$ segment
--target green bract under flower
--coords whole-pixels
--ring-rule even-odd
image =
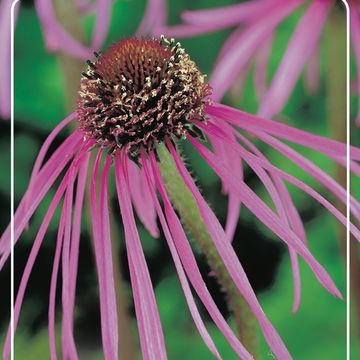
[[[101,55],[96,54],[97,59],[93,62],[88,61],[88,67],[81,80],[81,86],[78,103],[78,119],[80,127],[87,137],[94,139],[99,145],[106,146],[110,152],[123,147],[127,150],[130,157],[137,159],[141,147],[148,151],[153,148],[156,143],[162,141],[168,136],[174,135],[178,137],[184,136],[192,129],[191,120],[205,120],[205,105],[211,92],[210,86],[205,83],[205,77],[181,46],[173,40],[169,41],[163,37],[159,40],[130,38],[122,40],[114,44]]]

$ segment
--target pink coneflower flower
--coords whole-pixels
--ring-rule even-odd
[[[182,14],[183,24],[176,26],[156,28],[156,32],[180,38],[204,34],[228,28],[236,27],[223,46],[217,60],[209,82],[214,89],[213,98],[219,101],[231,87],[243,82],[252,63],[254,63],[254,84],[260,99],[260,106],[258,114],[263,117],[272,117],[282,110],[291,94],[304,68],[306,69],[305,80],[309,91],[313,92],[319,85],[319,51],[321,36],[330,12],[336,2],[332,0],[311,0],[289,41],[287,48],[270,85],[266,84],[267,66],[272,46],[272,42],[279,24],[303,4],[308,4],[303,0],[252,0],[229,6],[193,11],[187,11]],[[351,36],[357,70],[360,69],[360,6],[358,1],[350,0]],[[356,122],[360,122],[360,110]]]
[[[55,298],[60,260],[62,271],[62,357],[72,359],[78,358],[73,331],[75,295],[81,218],[87,175],[91,173],[90,190],[93,237],[99,288],[102,339],[105,359],[117,359],[118,349],[117,315],[113,272],[108,197],[108,177],[113,166],[124,232],[142,354],[144,359],[167,359],[166,348],[152,283],[134,218],[133,205],[151,232],[157,236],[156,218],[158,218],[170,250],[194,322],[211,353],[217,358],[221,357],[201,318],[190,288],[190,283],[216,325],[242,360],[253,358],[237,338],[219,311],[204,283],[185,232],[171,201],[158,162],[165,153],[170,158],[194,200],[209,234],[228,272],[256,318],[272,351],[278,359],[291,359],[290,354],[274,328],[262,310],[244,271],[223,228],[197,187],[177,150],[181,145],[181,139],[189,141],[230,190],[235,192],[245,206],[289,247],[295,274],[295,286],[299,295],[299,277],[297,265],[297,254],[303,258],[324,288],[337,297],[341,295],[329,275],[308,249],[302,225],[285,185],[289,181],[319,202],[342,223],[346,223],[344,216],[325,198],[309,186],[273,165],[269,161],[252,142],[256,138],[270,145],[305,170],[344,203],[347,193],[328,174],[280,140],[284,139],[318,151],[344,166],[346,159],[345,145],[268,120],[210,101],[211,89],[206,83],[204,76],[179,43],[161,38],[148,40],[131,38],[118,41],[93,61],[88,61],[88,68],[83,74],[77,112],[72,114],[58,125],[40,150],[28,188],[15,214],[15,241],[17,242],[39,204],[57,179],[61,180],[36,237],[18,289],[15,306],[15,326],[17,324],[28,280],[49,224],[57,208],[62,204],[51,284],[49,311],[49,331],[51,358],[56,360],[55,329]],[[240,159],[254,171],[267,189],[273,201],[275,210],[265,203],[236,173]],[[50,145],[61,130],[75,120],[80,126],[44,161]],[[10,255],[10,229],[7,229],[0,240],[0,269]],[[359,175],[360,148],[351,147],[351,165],[354,172]],[[200,141],[203,132],[221,152],[214,152]],[[359,219],[360,203],[351,198],[354,217]],[[10,348],[9,333],[4,348],[4,358],[8,359]],[[89,159],[93,151],[97,154],[94,165],[89,169]],[[360,240],[359,230],[351,224],[351,232]],[[251,140],[245,134],[251,134]]]
[[[78,41],[66,31],[57,19],[53,2],[45,0],[35,0],[35,8],[41,24],[46,47],[49,52],[62,51],[70,55],[83,60],[90,58],[94,52],[100,49],[105,41],[109,26],[111,14],[112,0],[98,0],[95,2],[91,2],[84,0],[80,0],[76,2],[79,12],[83,14],[93,11],[96,15],[96,21],[91,42],[89,46],[83,44]],[[5,118],[9,118],[10,114],[10,21],[11,6],[14,0],[2,0],[0,4],[0,51],[1,55],[0,60],[0,117]]]

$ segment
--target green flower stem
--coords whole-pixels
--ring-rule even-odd
[[[122,277],[119,250],[119,241],[121,237],[115,225],[116,223],[113,214],[117,212],[117,209],[110,209],[110,218],[112,238],[113,262],[114,275],[118,318],[119,340],[119,359],[136,360],[137,354],[134,335],[131,324],[131,318],[128,312],[128,299],[125,291],[126,285]],[[71,112],[75,111],[79,87],[80,83],[81,73],[84,69],[84,62],[60,51],[58,57],[64,76],[66,92],[66,105],[67,111]],[[80,16],[76,8],[74,1],[68,0],[54,0],[57,15],[59,20],[66,30],[79,41],[83,42],[85,36],[79,20]],[[90,211],[90,198],[89,181],[86,190],[85,207],[84,205],[90,237],[92,233],[92,221]],[[92,156],[90,162],[90,169],[94,163],[94,156]],[[109,189],[110,195],[112,199],[111,189]],[[78,125],[74,124],[74,130]]]
[[[331,14],[327,31],[328,62],[327,91],[327,114],[332,133],[336,139],[342,142],[346,142],[346,19],[345,12],[335,8]],[[360,344],[360,263],[357,240],[351,235],[350,242],[350,273],[353,317],[352,324],[357,327],[357,331],[358,343]],[[340,225],[339,228],[340,245],[342,254],[346,262],[346,229]],[[336,168],[336,179],[342,186],[346,188],[346,170],[342,167],[338,165]],[[346,206],[341,202],[337,200],[337,207],[346,215]]]
[[[201,216],[200,212],[194,199],[180,175],[172,158],[165,145],[162,144],[158,146],[157,150],[160,161],[159,166],[166,188],[172,203],[180,215],[182,222],[188,231],[200,251],[206,258],[209,266],[214,273],[222,289],[226,295],[228,305],[233,314],[236,325],[242,342],[249,352],[256,358],[258,358],[258,342],[256,321],[250,310],[248,305],[238,290],[231,278],[214,245]]]

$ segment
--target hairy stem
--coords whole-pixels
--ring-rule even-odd
[[[119,358],[133,360],[137,359],[134,335],[132,330],[130,314],[128,312],[128,300],[124,291],[125,285],[121,271],[118,242],[121,238],[115,225],[115,221],[112,214],[117,210],[111,208],[111,201],[110,203],[110,218],[112,238],[113,260],[113,264],[117,305],[119,337]],[[84,69],[84,62],[60,51],[58,58],[63,71],[66,91],[66,105],[67,111],[73,112],[76,108],[81,73]],[[81,25],[79,21],[80,15],[77,10],[74,1],[64,0],[55,0],[55,4],[56,12],[60,22],[68,32],[78,40],[83,42],[84,36]],[[85,207],[90,236],[92,234],[91,227],[92,222],[89,205]],[[90,203],[90,198],[89,181],[86,190],[86,204]],[[90,161],[90,169],[94,163],[94,156]]]
[[[200,212],[194,199],[180,175],[172,158],[165,145],[161,145],[157,148],[160,161],[160,169],[168,194],[175,208],[180,215],[183,223],[193,239],[200,251],[206,258],[209,266],[214,273],[222,289],[226,295],[228,305],[233,314],[236,325],[242,342],[249,352],[256,358],[258,358],[258,344],[256,320],[251,312],[247,303],[239,292],[221,259],[202,219]]]
[[[327,93],[327,99],[328,117],[332,132],[335,138],[342,142],[346,142],[346,25],[345,12],[335,8],[329,19],[328,38],[327,44],[328,46],[328,58],[329,60],[327,82],[328,86]],[[354,317],[353,325],[357,327],[357,337],[360,344],[360,265],[357,242],[352,235],[350,238],[350,270],[351,292]],[[340,245],[343,258],[346,260],[346,229],[340,225],[339,230]],[[342,186],[346,187],[346,170],[340,166],[336,166],[336,179]],[[336,206],[346,215],[346,206],[339,201]]]

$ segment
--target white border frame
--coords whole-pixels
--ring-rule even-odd
[[[350,10],[347,0],[341,0],[345,7],[346,13],[346,188],[347,192],[346,201],[346,287],[346,360],[350,360],[351,350],[350,351],[351,336],[350,295],[350,208],[350,20]],[[11,245],[11,249],[14,249],[14,159],[14,40],[15,18],[15,6],[20,3],[20,0],[14,0],[11,5],[11,108],[10,139],[11,152],[10,163],[10,191]],[[11,251],[10,255],[11,283],[10,323],[11,339],[11,360],[14,360],[14,281],[14,251]]]
[[[11,360],[14,360],[14,315],[14,301],[15,297],[14,292],[14,226],[14,207],[15,209],[14,200],[14,40],[15,18],[15,9],[16,5],[21,1],[19,0],[14,0],[11,5],[11,109],[10,140],[11,147],[10,166],[10,207],[11,215],[10,213],[11,223],[11,250],[10,257],[11,279],[11,296],[10,313],[11,321],[10,319],[11,342],[10,356]]]
[[[350,20],[350,9],[347,0],[341,0],[346,10],[346,360],[350,360],[351,354],[350,346],[351,344],[351,310],[350,306],[351,300],[350,271]]]

